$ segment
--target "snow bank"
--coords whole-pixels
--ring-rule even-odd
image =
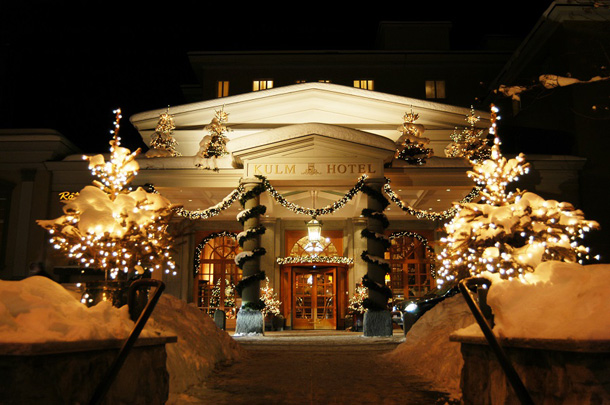
[[[405,342],[401,344],[393,351],[385,355],[388,360],[401,364],[420,375],[432,383],[434,388],[440,391],[447,392],[454,398],[458,398],[462,395],[459,386],[461,369],[463,364],[459,343],[449,342],[449,335],[456,330],[474,322],[474,318],[461,295],[456,295],[441,302],[427,312],[416,322],[408,333]]]
[[[175,335],[179,338],[177,343],[167,345],[167,365],[170,376],[170,395],[188,394],[189,388],[201,385],[212,371],[216,365],[236,360],[243,354],[242,350],[236,341],[215,325],[211,317],[204,313],[193,304],[188,304],[170,295],[162,295],[149,321],[151,327],[166,334]]]
[[[45,277],[35,276],[19,281],[0,281],[0,342],[21,343],[34,343],[52,341],[98,340],[107,339],[122,339],[127,337],[135,325],[129,318],[127,307],[115,308],[108,302],[102,302],[94,307],[88,308],[60,285]],[[142,336],[156,336],[156,334],[145,330]]]
[[[497,336],[516,338],[562,339],[589,340],[610,339],[610,291],[607,287],[607,283],[610,278],[610,265],[604,264],[582,266],[578,264],[553,261],[547,261],[538,265],[534,273],[526,275],[526,283],[516,282],[500,282],[489,274],[484,275],[493,281],[489,292],[488,303],[492,308],[495,318],[494,332]],[[478,328],[473,326],[463,333],[483,335]]]

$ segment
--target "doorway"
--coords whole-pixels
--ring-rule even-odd
[[[347,279],[347,266],[341,265],[302,264],[298,265],[282,265],[281,274],[282,279],[281,288],[282,312],[286,318],[287,326],[293,329],[326,330],[343,329],[346,309]]]
[[[293,329],[336,329],[337,320],[336,307],[336,268],[328,268],[315,271],[311,268],[299,269],[301,268],[294,269],[293,288],[293,306],[294,312]]]

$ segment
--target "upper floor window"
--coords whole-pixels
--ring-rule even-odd
[[[354,80],[354,87],[369,90],[374,90],[374,81],[372,80]]]
[[[217,98],[226,97],[229,95],[229,81],[218,81],[217,84]]]
[[[442,99],[446,98],[445,85],[445,80],[429,80],[425,82],[425,90],[426,98],[431,99],[435,98],[438,99]]]
[[[296,80],[296,84],[306,83],[308,81],[306,80]]]
[[[324,79],[320,79],[319,81],[318,79],[318,82],[325,83],[331,83],[331,80]]]
[[[273,80],[257,80],[253,81],[253,91],[257,91],[262,90],[269,89],[273,88]]]

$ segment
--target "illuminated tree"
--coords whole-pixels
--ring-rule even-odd
[[[146,154],[147,157],[156,157],[171,156],[171,157],[182,156],[175,149],[178,144],[176,140],[173,138],[172,134],[175,127],[173,116],[169,114],[169,106],[164,113],[160,114],[158,123],[152,136],[152,140],[150,145],[151,149]]]
[[[599,228],[598,222],[585,220],[583,213],[568,203],[545,199],[533,193],[520,191],[507,192],[506,187],[509,183],[518,180],[518,176],[528,172],[528,166],[522,154],[508,160],[500,154],[499,140],[496,136],[490,159],[475,165],[468,174],[481,186],[484,203],[461,203],[461,209],[451,222],[446,225],[448,236],[442,239],[445,248],[439,256],[441,262],[439,287],[446,281],[451,282],[470,276],[476,276],[486,271],[499,274],[502,279],[521,278],[525,273],[533,272],[539,263],[550,260],[570,262],[582,261],[588,254],[588,249],[579,242],[589,230]],[[493,109],[491,133],[495,135],[495,114],[497,110]]]
[[[411,165],[421,165],[425,164],[427,159],[433,155],[432,149],[427,147],[430,140],[421,136],[425,129],[423,125],[413,123],[419,118],[419,114],[411,112],[409,113],[405,113],[403,123],[398,129],[402,134],[397,142],[401,147],[395,152],[395,158],[404,160]]]
[[[222,110],[216,112],[215,116],[210,123],[203,129],[209,132],[209,134],[204,136],[200,142],[200,148],[196,155],[196,159],[195,166],[204,169],[218,171],[216,159],[228,154],[226,147],[228,139],[224,134],[228,131],[225,124],[228,120],[228,114]],[[213,168],[210,168],[209,161],[210,159],[213,164]]]
[[[50,241],[54,248],[64,253],[68,258],[77,260],[82,266],[104,269],[107,279],[125,279],[137,272],[163,270],[167,273],[175,273],[175,264],[171,256],[172,238],[166,231],[173,212],[170,202],[159,194],[148,193],[140,187],[133,191],[127,186],[137,174],[139,166],[135,159],[140,150],[133,152],[120,146],[118,134],[121,115],[120,109],[115,111],[116,116],[115,127],[110,145],[110,160],[106,162],[103,155],[87,156],[82,157],[89,161],[89,168],[97,179],[93,181],[93,186],[85,186],[74,199],[67,201],[63,209],[65,215],[53,220],[37,220],[38,224],[49,231],[51,235]]]
[[[486,130],[475,127],[476,123],[481,119],[475,115],[474,108],[471,107],[470,114],[465,117],[470,126],[469,128],[464,128],[461,132],[456,128],[450,136],[452,141],[445,149],[446,156],[451,158],[460,157],[466,158],[473,163],[477,163],[490,158],[491,150],[493,143],[493,135],[483,136]]]
[[[277,297],[277,295],[274,290],[270,285],[269,278],[265,277],[266,282],[264,287],[261,287],[261,300],[265,303],[265,307],[261,311],[264,318],[268,315],[273,315],[277,316],[280,315],[280,307],[281,303]]]
[[[358,284],[355,291],[354,295],[349,299],[348,308],[351,312],[356,313],[363,313],[367,310],[363,305],[364,300],[368,298],[368,288],[360,284]]]

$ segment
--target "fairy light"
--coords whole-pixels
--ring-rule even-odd
[[[480,121],[480,117],[476,116],[474,108],[471,106],[470,112],[465,119],[469,123],[469,128],[464,128],[461,132],[456,128],[450,136],[451,142],[445,149],[446,156],[451,158],[460,157],[466,158],[474,164],[489,158],[491,154],[490,145],[490,141],[491,135],[485,138],[483,136],[485,130],[481,128],[476,128],[476,124]]]
[[[97,179],[93,181],[93,186],[87,186],[74,198],[66,202],[64,209],[66,215],[51,221],[38,220],[39,225],[49,230],[51,244],[70,258],[79,260],[84,267],[94,267],[104,271],[107,279],[125,279],[127,271],[135,271],[135,266],[140,265],[145,270],[150,270],[159,264],[175,266],[171,254],[173,237],[166,231],[173,214],[170,202],[160,196],[156,196],[141,189],[131,191],[128,185],[137,174],[140,167],[135,159],[140,150],[133,152],[120,146],[119,132],[120,128],[121,109],[113,110],[115,120],[111,132],[113,136],[110,142],[110,156],[107,162],[102,155],[83,157],[88,160],[91,172]],[[112,211],[108,217],[95,223],[85,225],[80,222],[82,213],[90,212],[92,202],[98,199],[108,199],[112,203],[107,205]],[[123,213],[123,205],[131,202],[135,207]],[[137,216],[130,217],[129,213],[137,213]],[[121,202],[115,201],[121,196]]]

